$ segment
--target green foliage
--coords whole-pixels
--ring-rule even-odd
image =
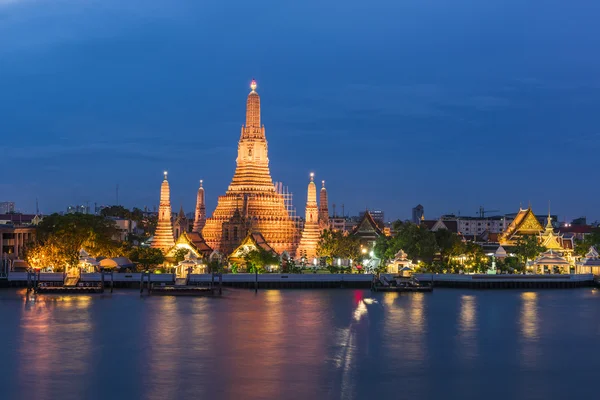
[[[333,265],[335,258],[351,259],[354,261],[358,261],[361,256],[360,242],[358,238],[350,235],[345,235],[339,231],[324,230],[321,235],[317,248],[317,253],[319,257],[325,258],[327,265]]]
[[[118,231],[113,221],[108,220],[100,216],[76,213],[64,215],[54,214],[45,217],[37,227],[37,245],[29,250],[28,258],[35,259],[43,255],[47,264],[55,266],[55,270],[59,270],[66,266],[77,266],[79,259],[79,250],[83,248],[93,257],[103,256],[108,257],[115,257],[123,254],[123,250],[120,242],[112,239],[118,235]],[[49,246],[45,250],[44,246]]]
[[[129,254],[129,259],[134,262],[138,264],[139,267],[144,270],[149,270],[155,268],[160,264],[164,263],[165,259],[163,252],[160,249],[147,247],[137,247],[132,249]]]
[[[115,217],[119,218],[130,219],[131,217],[131,212],[126,208],[122,206],[116,205],[115,205],[101,209],[101,216],[106,217]]]
[[[538,255],[546,250],[545,246],[540,245],[539,242],[538,237],[534,235],[524,235],[518,239],[513,251],[518,258],[524,268],[526,261],[535,259]]]
[[[248,272],[254,273],[256,270],[259,273],[263,273],[266,271],[266,267],[270,265],[279,265],[279,260],[278,256],[268,251],[259,247],[255,249],[250,251],[244,255],[244,258]]]
[[[231,271],[233,274],[237,274],[239,270],[239,267],[237,263],[233,263],[231,266]]]
[[[589,250],[590,247],[593,246],[598,250],[600,250],[600,228],[593,228],[591,232],[585,236],[584,240],[576,240],[575,247],[574,251],[576,255],[581,256],[585,256]]]

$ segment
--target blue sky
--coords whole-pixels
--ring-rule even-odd
[[[507,213],[530,201],[538,214],[546,212],[548,199],[562,220],[585,215],[592,219],[600,218],[598,168],[600,149],[600,28],[596,25],[600,2],[589,0],[564,1],[396,0],[211,1],[155,0],[0,0],[0,158],[4,171],[0,186],[0,201],[13,200],[22,211],[34,211],[37,196],[42,212],[63,211],[68,204],[85,203],[114,204],[116,184],[120,186],[120,202],[127,206],[157,206],[162,170],[169,170],[173,207],[192,211],[199,179],[204,179],[210,213],[231,181],[249,81],[257,78],[274,179],[286,183],[295,194],[295,206],[302,214],[309,171],[327,182],[331,202],[353,215],[366,207],[384,209],[388,219],[409,218],[412,206],[423,203],[427,218],[450,212],[473,215],[480,205]]]

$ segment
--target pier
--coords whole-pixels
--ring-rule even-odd
[[[424,283],[430,283],[435,287],[482,289],[516,289],[573,288],[598,286],[598,282],[592,274],[562,275],[500,275],[432,274],[415,274],[416,279]],[[370,288],[374,275],[370,274],[240,274],[222,274],[222,287],[228,287],[254,289],[325,288]],[[154,286],[160,285],[175,286],[177,279],[174,274],[114,273],[112,279],[113,288],[141,288],[143,282],[149,279]],[[190,286],[202,286],[207,287],[214,286],[218,276],[209,274],[190,274],[186,284]],[[26,287],[28,283],[28,272],[9,272],[4,286],[19,287]],[[60,273],[39,273],[39,282],[50,286],[54,285],[61,286],[64,282],[64,275]],[[100,273],[81,274],[79,282],[83,284],[103,281]],[[392,275],[381,274],[391,279]]]

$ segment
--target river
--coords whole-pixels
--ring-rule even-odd
[[[116,290],[114,294],[70,296],[42,295],[26,297],[24,290],[6,289],[0,290],[0,399],[290,399],[536,399],[595,398],[598,392],[595,386],[600,369],[600,292],[594,289],[524,291],[516,290],[471,290],[437,289],[432,293],[398,294],[346,289],[248,291],[241,289],[227,289],[221,298],[165,297],[141,297],[136,290]]]

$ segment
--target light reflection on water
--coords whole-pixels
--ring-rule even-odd
[[[521,292],[517,291],[469,291],[436,289],[432,294],[373,293],[365,290],[268,290],[262,291],[228,290],[222,298],[140,297],[137,291],[119,290],[114,295],[70,297],[37,296],[26,302],[23,292],[0,290],[0,335],[5,346],[0,347],[0,387],[4,389],[2,399],[56,398],[67,399],[142,398],[154,399],[191,398],[238,399],[356,399],[386,397],[440,398],[452,393],[459,397],[495,399],[516,398],[582,398],[597,368],[600,299],[589,290]],[[578,374],[571,374],[571,366],[577,364]]]

